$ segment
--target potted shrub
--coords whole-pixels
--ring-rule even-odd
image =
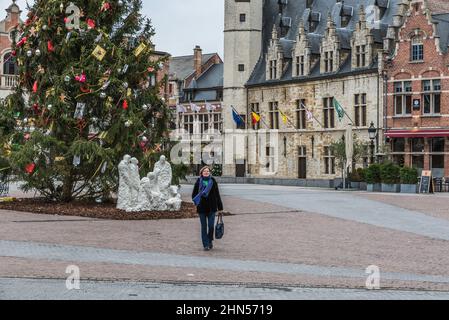
[[[357,169],[351,173],[349,178],[351,183],[352,188],[366,190],[366,183],[364,183],[364,169],[360,168]]]
[[[394,163],[389,162],[384,164],[383,164],[380,169],[381,178],[382,184],[382,192],[399,192],[400,190],[400,167],[394,164]]]
[[[365,168],[364,177],[367,184],[367,191],[372,192],[380,192],[381,190],[381,182],[380,169],[380,165],[378,164],[371,164],[366,170]]]
[[[401,168],[400,172],[401,186],[400,192],[403,193],[416,193],[417,191],[418,176],[418,172],[416,168],[404,167],[405,168]]]

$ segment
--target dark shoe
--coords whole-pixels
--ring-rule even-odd
[[[206,247],[205,246],[204,251],[210,251],[210,247]]]
[[[210,244],[209,247],[210,250],[213,249],[213,244]]]

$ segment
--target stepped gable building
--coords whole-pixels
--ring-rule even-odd
[[[413,166],[421,170],[432,170],[434,177],[449,177],[449,29],[449,1],[412,1],[405,14],[403,24],[397,34],[392,53],[386,59],[388,74],[388,97],[386,117],[386,134],[395,162],[409,166]]]
[[[250,165],[243,158],[235,159],[235,165],[224,166],[224,174],[231,176],[249,176],[257,178],[275,177],[296,180],[296,184],[314,186],[333,186],[334,178],[341,177],[341,170],[330,147],[332,143],[342,139],[349,123],[352,123],[356,139],[369,143],[368,130],[372,122],[379,134],[374,143],[376,153],[382,151],[385,84],[383,72],[383,54],[389,50],[408,4],[408,0],[348,0],[344,1],[328,0],[250,0],[246,1],[226,0],[225,13],[225,49],[224,128],[235,128],[230,109],[231,104],[247,119],[250,128],[251,111],[257,112],[263,119],[253,129],[278,129],[278,142],[259,151],[258,144],[247,145],[248,154],[263,154],[265,159],[254,165]],[[335,98],[348,114],[339,122],[333,102]],[[367,151],[355,166],[366,166],[372,157]]]
[[[15,60],[11,55],[11,51],[12,41],[14,36],[13,29],[21,22],[20,17],[21,11],[15,0],[6,10],[7,14],[5,19],[0,21],[0,59],[1,63],[0,74],[0,99],[5,97],[10,94],[17,81],[17,77],[18,69]]]
[[[224,68],[223,61],[217,53],[207,54],[203,54],[201,47],[195,46],[193,55],[176,57],[170,58],[169,77],[169,91],[170,95],[169,104],[176,116],[174,120],[174,129],[179,129],[193,138],[204,143],[210,139],[211,135],[221,133],[223,129],[222,100],[223,102],[223,76]],[[191,173],[197,175],[200,169],[204,163],[200,164],[196,164],[191,167]],[[198,155],[191,155],[201,160],[201,150]]]
[[[222,131],[222,110],[223,86],[223,62],[217,53],[203,55],[200,47],[196,46],[194,50],[194,55],[177,57],[170,58],[169,81],[169,91],[170,95],[169,104],[172,109],[176,111],[176,127],[179,129],[185,129],[189,134],[205,132],[211,128]]]

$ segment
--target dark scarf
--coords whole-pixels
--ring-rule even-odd
[[[201,198],[207,198],[213,186],[213,181],[210,176],[207,178],[201,177],[199,183],[199,191],[198,195],[193,198],[193,202],[194,202],[196,206],[199,206],[201,201]],[[204,181],[208,181],[207,186],[205,185]]]

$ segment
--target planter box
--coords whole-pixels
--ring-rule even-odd
[[[382,185],[380,184],[367,184],[367,191],[370,192],[381,192],[382,190]]]
[[[409,193],[413,194],[417,193],[417,185],[411,184],[401,184],[401,188],[400,192],[403,193]]]
[[[360,182],[350,182],[351,186],[351,188],[356,189],[358,189],[359,191],[360,187]]]
[[[398,184],[386,184],[382,183],[382,192],[396,193],[400,192],[400,185]]]
[[[360,182],[360,190],[365,191],[367,190],[367,183],[365,182]]]

